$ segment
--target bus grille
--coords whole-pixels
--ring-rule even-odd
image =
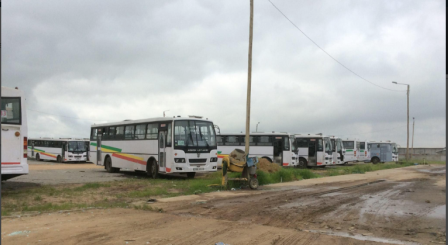
[[[204,163],[208,160],[206,159],[189,159],[189,162],[192,163]]]

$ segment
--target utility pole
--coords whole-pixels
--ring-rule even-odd
[[[258,126],[260,123],[259,121],[256,126],[256,132],[258,132]]]
[[[250,113],[251,91],[251,81],[252,59],[252,52],[253,30],[253,13],[254,1],[250,0],[250,24],[249,43],[248,64],[248,74],[247,95],[246,116],[246,125],[245,146],[245,151],[247,157],[249,154],[249,145],[250,123]]]
[[[412,155],[411,156],[415,154],[413,144],[414,140],[414,136],[415,124],[415,117],[413,117],[413,125],[412,140]]]
[[[407,144],[406,159],[408,162],[409,158],[409,96],[410,90],[410,86],[408,83],[407,88]]]
[[[409,100],[410,90],[410,86],[409,84],[397,83],[396,81],[392,81],[392,83],[402,85],[407,85],[407,141],[406,155],[405,157],[407,162],[409,159]]]

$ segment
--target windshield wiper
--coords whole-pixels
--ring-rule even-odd
[[[205,141],[205,142],[207,146],[208,149],[210,147],[206,139],[204,138],[202,133],[200,129],[199,128],[199,133],[200,135],[202,140]]]

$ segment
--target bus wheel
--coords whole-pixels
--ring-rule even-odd
[[[106,157],[104,164],[106,171],[110,173],[116,173],[120,171],[120,170],[121,169],[117,168],[112,167],[111,157],[110,159],[110,157]]]
[[[380,162],[380,159],[377,157],[373,157],[375,158],[372,158],[371,162],[374,164],[376,164]]]
[[[299,158],[298,168],[305,168],[307,167],[307,163],[306,159],[302,158]]]
[[[156,162],[155,161],[151,161],[147,166],[147,175],[154,179],[158,178],[158,166]]]
[[[40,161],[41,159],[40,160],[40,155],[38,154],[37,153],[35,159],[36,157],[36,161]]]
[[[60,163],[62,163],[62,157],[60,156],[57,157],[57,162]]]
[[[187,178],[192,179],[195,177],[196,172],[188,172],[187,174]]]
[[[250,188],[253,189],[257,189],[259,185],[258,179],[256,178],[250,178],[249,185]]]

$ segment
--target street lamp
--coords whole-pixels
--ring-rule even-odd
[[[413,156],[415,153],[413,145],[414,140],[414,136],[415,124],[415,117],[413,117],[413,125],[412,140],[412,152],[411,156]]]
[[[167,110],[163,111],[163,117],[165,117],[165,113],[166,111],[170,111],[171,110]]]
[[[258,122],[256,126],[256,133],[258,130],[258,124],[260,124],[260,122]]]
[[[406,156],[406,160],[410,159],[409,158],[409,102],[410,86],[409,84],[397,83],[396,81],[392,81],[392,83],[399,85],[407,85],[407,143]]]

